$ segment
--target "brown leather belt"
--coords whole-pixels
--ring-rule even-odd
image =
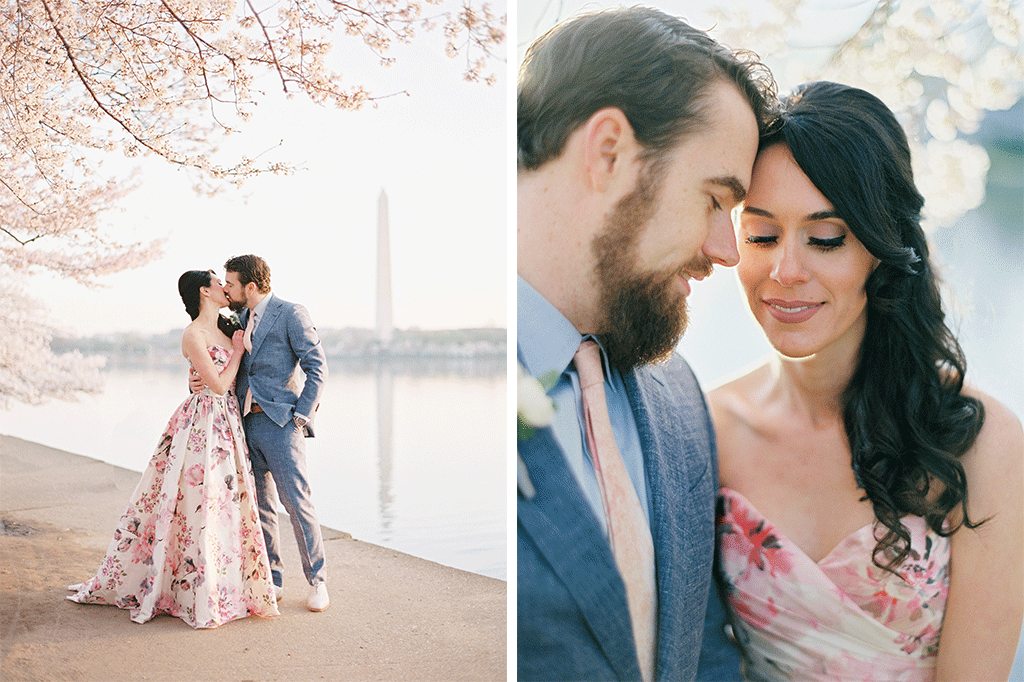
[[[254,403],[253,402],[250,406],[250,412],[253,413],[263,413],[264,411],[258,404]]]

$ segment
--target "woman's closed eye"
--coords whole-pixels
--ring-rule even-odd
[[[809,237],[808,244],[817,248],[823,251],[829,251],[841,247],[845,242],[845,235],[841,235],[833,238],[823,238]],[[765,246],[774,245],[778,242],[778,237],[774,235],[748,235],[745,239],[746,243],[757,246]]]
[[[809,238],[809,244],[818,248],[824,251],[829,251],[841,247],[845,241],[845,235],[841,235],[833,238],[817,238],[813,237]]]

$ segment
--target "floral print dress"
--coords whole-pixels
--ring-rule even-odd
[[[247,615],[276,616],[278,612],[247,450],[242,430],[238,402],[232,389],[225,395],[216,395],[207,388],[184,401],[171,417],[157,447],[118,524],[105,557],[97,573],[67,599],[81,603],[110,604],[129,610],[132,621],[144,623],[160,613],[179,617],[194,628],[211,628]],[[218,370],[227,365],[232,351],[215,345],[208,349]]]
[[[950,541],[931,530],[922,517],[906,516],[901,521],[911,534],[911,553],[895,570],[899,575],[877,568],[870,558],[876,542],[874,524],[855,531],[816,563],[776,529],[740,494],[727,488],[721,488],[717,524],[722,573],[736,637],[746,659],[745,672],[750,680],[847,680],[924,682],[934,680],[936,656],[949,583]]]

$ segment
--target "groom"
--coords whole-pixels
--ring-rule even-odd
[[[517,446],[520,461],[517,540],[518,678],[525,680],[738,680],[738,653],[725,638],[723,608],[712,582],[717,471],[711,422],[699,387],[688,365],[672,352],[685,327],[690,282],[710,275],[714,263],[731,267],[739,261],[730,213],[745,195],[770,92],[757,84],[753,68],[703,33],[655,9],[638,7],[583,15],[558,26],[530,47],[520,72],[518,95],[517,315],[519,360],[527,374],[553,382],[547,393],[555,408],[552,423],[527,424]]]
[[[306,608],[321,612],[329,606],[324,567],[324,549],[321,531],[311,500],[306,470],[304,438],[314,436],[313,421],[327,375],[325,354],[308,312],[303,306],[283,301],[271,293],[269,265],[256,255],[242,255],[227,260],[224,289],[232,309],[240,312],[240,321],[245,329],[245,354],[236,377],[236,393],[242,409],[246,437],[255,480],[262,524],[276,593],[279,601],[283,593],[277,506],[279,497],[291,520],[306,579],[311,585]]]

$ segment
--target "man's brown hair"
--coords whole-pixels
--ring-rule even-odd
[[[250,282],[255,283],[259,292],[265,294],[271,291],[270,281],[271,275],[269,266],[261,257],[251,254],[232,257],[227,260],[224,266],[226,271],[237,273],[241,284],[244,288]]]

